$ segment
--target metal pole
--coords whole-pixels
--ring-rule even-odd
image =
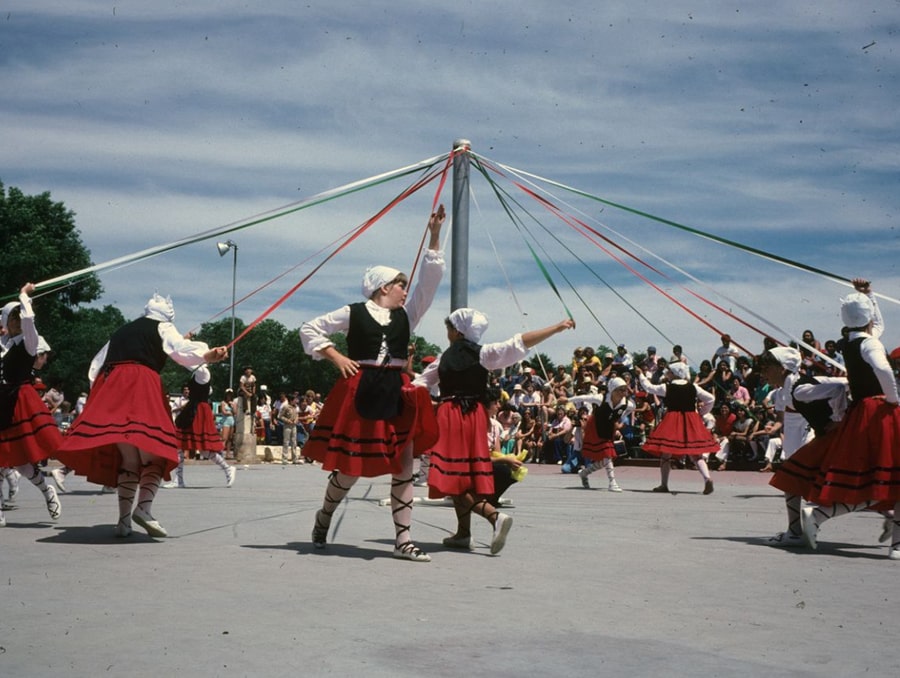
[[[454,156],[453,169],[452,224],[451,289],[451,311],[467,306],[469,238],[469,179],[470,159],[467,152],[471,146],[471,141],[464,139],[457,139],[452,146],[459,154]]]
[[[236,244],[229,240],[229,243],[233,249],[233,273],[232,296],[231,319],[231,336],[230,359],[229,382],[229,388],[234,390],[234,381],[235,347],[233,344],[235,337],[235,315],[236,293],[236,281],[237,259],[238,248]]]

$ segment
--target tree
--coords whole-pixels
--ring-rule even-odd
[[[74,222],[74,214],[61,203],[52,201],[49,192],[29,197],[13,186],[8,191],[0,181],[0,240],[3,244],[3,264],[0,268],[0,298],[5,302],[16,298],[23,283],[47,280],[91,265],[90,252],[85,248]],[[45,371],[45,379],[61,379],[69,394],[87,389],[87,371],[90,360],[108,337],[111,325],[118,326],[121,315],[112,307],[96,310],[78,309],[79,305],[98,299],[103,289],[97,276],[90,274],[71,285],[63,286],[51,293],[34,299],[38,329],[54,350],[55,358]]]
[[[66,329],[65,341],[58,346],[48,339],[52,350],[51,359],[42,377],[46,382],[61,382],[67,400],[74,403],[79,392],[87,392],[89,388],[88,371],[92,359],[105,344],[116,329],[125,323],[125,318],[116,307],[107,305],[103,309],[87,308],[74,310]]]

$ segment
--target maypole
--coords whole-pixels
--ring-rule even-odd
[[[450,311],[467,306],[469,238],[469,179],[470,159],[468,154],[471,144],[469,140],[459,138],[453,144],[454,155],[453,164],[452,226],[451,287]]]

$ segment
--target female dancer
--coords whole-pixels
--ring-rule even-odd
[[[322,507],[316,514],[312,537],[314,548],[324,548],[333,513],[359,477],[392,476],[391,506],[395,528],[394,557],[419,562],[428,562],[431,558],[411,541],[410,533],[413,493],[412,471],[414,451],[425,452],[436,435],[430,396],[426,390],[409,388],[410,379],[404,370],[407,363],[410,334],[431,304],[444,270],[443,252],[438,250],[445,212],[442,204],[429,220],[430,241],[415,290],[407,296],[408,276],[395,269],[381,265],[368,269],[363,278],[362,289],[365,302],[351,304],[302,324],[299,334],[305,350],[314,360],[329,359],[342,374],[328,397],[303,452],[304,456],[322,463],[323,470],[331,471]],[[348,356],[339,352],[328,336],[338,332],[346,332]],[[428,434],[416,435],[423,426],[431,429]]]
[[[615,433],[624,426],[622,419],[635,410],[635,404],[628,398],[628,387],[625,381],[618,377],[614,377],[607,382],[607,391],[605,395],[594,394],[574,396],[569,401],[576,405],[589,404],[592,411],[583,428],[584,440],[582,454],[591,463],[578,471],[583,487],[590,489],[588,476],[601,467],[605,469],[608,481],[608,491],[615,492],[622,492],[615,478],[613,460],[617,455],[614,446]]]
[[[849,330],[848,341],[843,352],[852,402],[841,424],[831,433],[797,451],[773,477],[771,484],[787,493],[799,495],[818,506],[802,508],[800,518],[804,538],[809,548],[816,549],[818,530],[828,519],[864,509],[883,511],[895,509],[889,558],[900,561],[900,420],[897,385],[883,345],[878,338],[883,328],[880,312],[867,280],[855,279],[853,283],[856,291],[842,300],[841,315],[843,323]]]
[[[429,498],[452,497],[458,524],[457,533],[443,540],[444,545],[451,548],[471,549],[471,534],[459,531],[468,529],[468,514],[473,512],[487,519],[494,526],[490,552],[497,555],[503,547],[512,524],[512,517],[498,511],[488,500],[495,494],[492,459],[488,447],[488,418],[484,405],[488,384],[489,371],[503,368],[522,360],[533,346],[555,334],[575,326],[574,320],[569,319],[545,328],[516,335],[504,342],[481,345],[477,343],[489,324],[485,314],[470,308],[460,308],[451,313],[445,321],[450,347],[413,382],[431,389],[438,384],[440,388],[440,403],[437,413],[440,438],[432,450],[429,474]]]
[[[222,438],[216,428],[211,408],[209,404],[211,374],[205,364],[195,370],[185,388],[187,392],[187,401],[175,418],[176,436],[178,443],[178,465],[175,470],[175,478],[178,488],[184,488],[183,471],[185,454],[193,450],[205,455],[225,472],[226,486],[232,487],[236,474],[235,468],[227,464],[222,454],[224,447]]]
[[[191,368],[225,359],[228,355],[225,347],[210,349],[206,343],[186,340],[173,324],[174,310],[171,300],[155,294],[146,304],[143,316],[119,328],[92,361],[89,372],[92,389],[85,408],[68,432],[57,456],[77,473],[98,484],[117,487],[119,516],[115,536],[128,537],[132,531],[132,519],[154,537],[167,537],[167,532],[152,515],[151,508],[162,478],[167,478],[178,462],[178,446],[168,401],[159,374],[169,357],[181,365]],[[137,506],[132,508],[139,487]]]
[[[701,416],[710,412],[715,400],[714,396],[689,381],[690,376],[686,364],[677,362],[669,365],[668,371],[672,378],[665,384],[654,385],[647,380],[642,371],[638,370],[641,389],[655,395],[664,396],[666,412],[659,424],[649,436],[643,446],[643,452],[660,457],[661,484],[652,490],[656,492],[669,492],[668,483],[672,456],[689,456],[705,481],[703,494],[711,494],[714,489],[707,465],[708,454],[719,452],[719,445],[716,439],[705,425]]]
[[[33,283],[28,283],[20,289],[19,300],[6,304],[2,310],[2,325],[4,332],[0,340],[0,467],[12,467],[39,489],[44,497],[50,517],[55,521],[61,516],[62,508],[55,488],[47,483],[37,464],[54,455],[62,440],[56,422],[32,384],[32,370],[39,351],[39,340],[30,296],[34,290]],[[6,524],[0,507],[0,528]]]

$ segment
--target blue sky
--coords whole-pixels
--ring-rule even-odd
[[[0,16],[0,180],[32,194],[47,191],[73,211],[84,241],[97,263],[213,228],[445,152],[462,136],[485,157],[626,205],[844,276],[868,275],[878,291],[897,297],[900,80],[900,2],[745,2],[460,2],[439,9],[429,2],[115,2],[31,0],[4,2]],[[714,301],[731,309],[733,299],[792,334],[810,328],[821,339],[838,335],[838,300],[848,288],[553,189],[585,217],[671,261],[725,296]],[[696,361],[713,353],[718,337],[562,224],[541,214],[540,221],[586,261],[578,264],[549,234],[536,236],[548,266],[559,265],[604,325],[600,327],[556,273],[556,283],[580,327],[545,344],[544,351],[560,361],[577,345],[623,342],[636,349],[678,341]],[[493,319],[486,341],[554,322],[565,313],[484,181],[473,176],[469,301]],[[402,180],[231,235],[239,245],[238,297],[255,289],[376,212],[405,185]],[[154,289],[173,295],[182,330],[205,321],[231,302],[231,261],[217,256],[214,240],[101,275],[108,302],[135,316]],[[356,298],[361,272],[375,262],[409,269],[434,195],[429,187],[410,198],[312,279],[273,316],[289,326]],[[237,314],[249,322],[310,269],[308,265],[244,304]],[[441,320],[449,309],[449,274],[420,332],[435,344],[444,342]],[[762,344],[758,334],[692,301],[692,307],[754,350]],[[883,300],[889,348],[900,343],[898,305]],[[682,285],[712,295],[675,273],[664,286],[676,294]],[[606,288],[607,282],[662,331],[662,336]]]

